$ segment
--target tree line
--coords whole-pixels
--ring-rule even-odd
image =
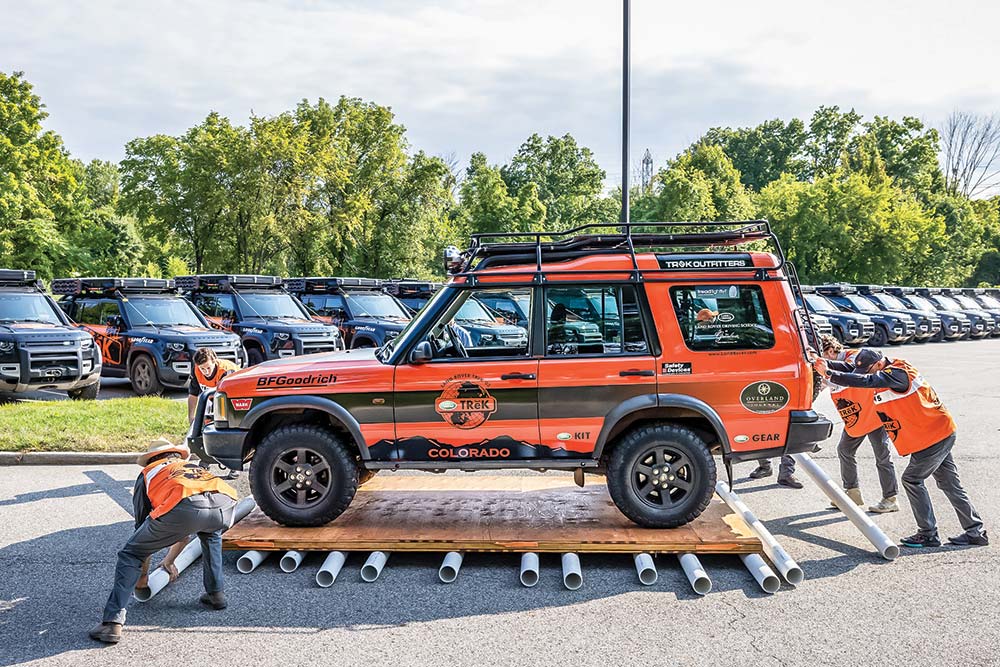
[[[71,275],[127,275],[172,276],[192,271],[390,277],[440,277],[442,246],[465,244],[469,233],[562,230],[588,223],[618,220],[621,191],[605,191],[606,174],[589,150],[570,136],[528,137],[507,164],[491,164],[483,153],[472,154],[467,167],[413,148],[389,108],[356,98],[300,102],[294,109],[272,116],[253,116],[241,126],[214,112],[179,136],[157,135],[130,140],[120,163],[74,160],[57,134],[44,128],[45,108],[22,73],[0,74],[0,266],[33,269],[46,278]],[[769,219],[803,280],[956,285],[1000,284],[1000,197],[994,195],[1000,170],[1000,124],[991,118],[956,112],[939,132],[913,117],[865,119],[854,111],[826,105],[808,119],[773,120],[748,128],[713,128],[656,172],[649,184],[630,193],[633,221]]]

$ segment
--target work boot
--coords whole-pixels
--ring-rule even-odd
[[[845,490],[846,495],[858,506],[863,506],[864,502],[860,488],[849,488]],[[835,503],[831,502],[829,509],[840,510]]]
[[[867,507],[869,512],[879,514],[899,511],[899,507],[895,496],[892,496],[881,499],[877,504]]]
[[[983,531],[981,534],[974,536],[964,533],[958,536],[949,538],[948,540],[949,544],[960,546],[987,546],[989,543],[989,539],[986,531]]]
[[[90,638],[104,643],[115,644],[121,640],[122,636],[122,623],[102,622],[89,631]]]
[[[937,536],[933,536],[929,537],[922,534],[918,533],[912,536],[901,539],[900,544],[905,547],[914,548],[918,548],[941,547],[941,542]]]
[[[790,473],[786,475],[779,475],[777,482],[778,485],[796,489],[803,489],[803,484],[792,474]]]
[[[224,594],[221,590],[213,593],[205,593],[198,599],[201,603],[216,610],[224,610],[228,605]]]
[[[773,469],[770,463],[760,463],[756,469],[749,474],[749,479],[760,479],[768,477],[773,474]]]

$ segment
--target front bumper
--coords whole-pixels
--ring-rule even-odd
[[[31,341],[18,346],[16,355],[8,361],[0,363],[0,391],[19,393],[44,389],[73,390],[99,383],[102,368],[100,355],[95,348],[85,350],[76,345],[70,346]]]
[[[204,427],[201,436],[201,444],[206,454],[219,463],[232,470],[243,470],[243,446],[250,431],[236,428],[232,429],[219,429],[212,423]]]

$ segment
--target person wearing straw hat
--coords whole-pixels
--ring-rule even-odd
[[[237,491],[197,463],[189,462],[190,450],[184,445],[175,445],[163,438],[150,442],[147,451],[138,457],[137,462],[142,468],[134,486],[133,497],[136,530],[118,554],[114,585],[103,612],[102,621],[90,631],[89,636],[99,642],[113,643],[120,641],[126,616],[126,607],[133,590],[147,570],[149,558],[163,548],[173,545],[170,554],[175,556],[190,535],[195,534],[202,543],[205,594],[201,596],[200,602],[214,609],[224,609],[227,605],[223,591],[221,535],[232,523]]]

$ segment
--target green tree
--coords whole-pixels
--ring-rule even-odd
[[[683,153],[655,176],[653,194],[650,201],[639,200],[643,208],[638,219],[654,219],[662,221],[709,221],[744,220],[754,217],[754,205],[747,189],[740,180],[740,174],[720,146],[701,142]]]
[[[867,140],[876,149],[885,166],[886,174],[903,188],[927,197],[932,193],[943,191],[944,180],[938,159],[940,148],[939,133],[933,128],[926,128],[919,119],[905,115],[899,122],[883,116],[876,116],[864,125],[864,131],[852,140],[855,145]]]
[[[835,172],[842,166],[842,161],[851,139],[856,131],[862,117],[852,109],[847,112],[841,112],[839,106],[821,106],[814,113],[810,121],[804,152],[807,162],[806,174],[809,178],[817,179]]]
[[[538,189],[536,183],[529,183],[521,189],[517,196],[511,196],[499,168],[489,165],[484,154],[475,152],[471,158],[469,167],[459,189],[462,228],[471,232],[522,232],[543,231],[547,212],[538,195]]]
[[[786,172],[800,178],[806,173],[806,163],[803,156],[807,137],[804,124],[800,119],[793,119],[787,123],[779,119],[772,119],[752,128],[711,128],[699,142],[719,145],[740,173],[742,183],[756,192]]]

